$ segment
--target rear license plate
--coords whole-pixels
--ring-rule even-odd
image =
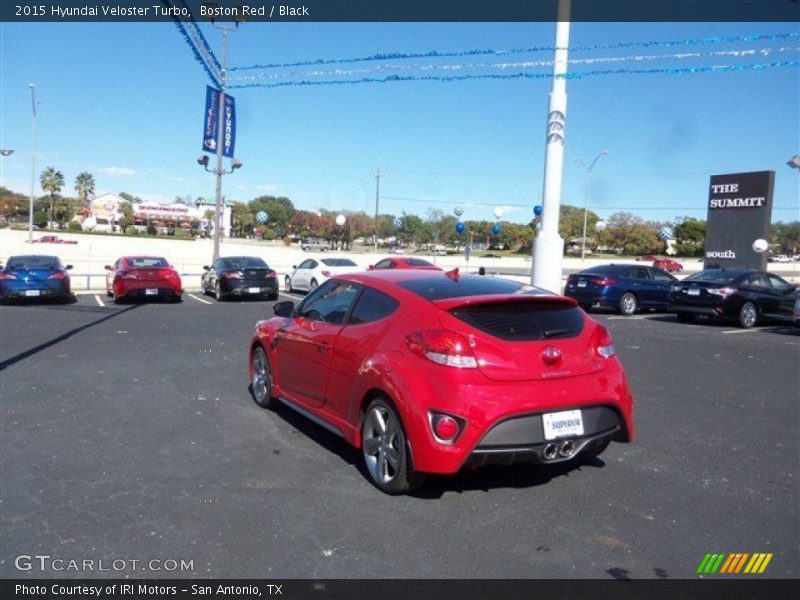
[[[247,292],[251,294],[256,294],[261,293],[261,288],[259,287],[249,287],[248,289],[247,287]]]
[[[584,288],[587,286],[587,282],[584,280],[579,280],[577,284],[577,287]]]
[[[158,295],[158,289],[155,289],[149,288],[145,290],[145,294],[148,295]]]
[[[550,440],[562,437],[576,435],[583,435],[584,431],[581,410],[570,410],[553,413],[546,413],[542,415],[542,419],[545,439]]]
[[[25,292],[25,296],[32,297],[36,297],[41,295],[41,294],[40,290],[26,290]]]
[[[699,296],[700,294],[700,289],[698,288],[690,288],[687,292],[688,295],[693,296]]]

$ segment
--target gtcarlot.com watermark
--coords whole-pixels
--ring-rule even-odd
[[[127,571],[146,572],[194,572],[193,560],[165,558],[141,559],[118,558],[110,559],[82,558],[78,559],[54,557],[48,554],[20,554],[14,558],[14,565],[17,570],[29,572],[119,572]]]

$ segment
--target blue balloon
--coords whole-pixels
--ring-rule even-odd
[[[496,236],[500,234],[501,232],[501,228],[500,224],[495,223],[492,227],[492,234]]]
[[[541,216],[543,210],[541,205],[536,205],[533,210],[536,217]]]
[[[455,227],[457,233],[462,234],[465,230],[465,226],[463,222],[458,222]]]
[[[268,220],[268,213],[262,210],[263,211],[258,211],[256,214],[256,219],[258,223],[263,224],[267,222]]]

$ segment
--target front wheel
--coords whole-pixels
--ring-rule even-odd
[[[215,299],[219,302],[223,301],[224,297],[221,288],[221,286],[219,281],[218,280],[215,284],[215,289],[214,296],[215,294]]]
[[[689,323],[694,322],[695,315],[691,313],[679,312],[675,314],[677,318],[680,322]]]
[[[293,292],[292,284],[290,276],[286,276],[285,279],[285,283],[284,287],[286,291],[290,293]]]
[[[313,292],[318,286],[318,281],[317,283],[316,279],[312,279],[310,283],[309,290],[309,292]]]
[[[750,302],[745,302],[742,306],[739,312],[738,322],[742,328],[749,329],[756,325],[758,317],[756,308],[754,304]]]
[[[362,451],[366,469],[373,484],[382,491],[391,495],[406,493],[421,485],[423,479],[412,467],[403,426],[395,409],[384,398],[378,398],[368,406],[362,426]]]
[[[263,348],[259,345],[253,353],[251,368],[252,373],[251,380],[251,391],[254,399],[260,407],[274,410],[277,406],[277,402],[272,395],[272,379],[269,361]]]
[[[627,316],[631,316],[636,312],[637,308],[637,300],[636,296],[632,293],[628,292],[623,295],[620,300],[619,305],[619,311],[622,315]]]

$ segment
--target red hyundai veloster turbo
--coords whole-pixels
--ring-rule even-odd
[[[106,278],[106,292],[108,296],[113,298],[115,302],[138,298],[168,298],[176,302],[180,301],[183,291],[181,279],[176,269],[170,265],[165,258],[152,256],[127,256],[119,258],[113,265],[106,265],[105,268],[108,272]]]
[[[377,270],[332,278],[298,303],[282,302],[274,304],[275,317],[257,323],[249,352],[250,387],[257,404],[273,409],[280,401],[361,449],[371,482],[386,493],[402,493],[417,487],[425,474],[454,474],[467,465],[522,462],[552,463],[596,456],[612,441],[633,441],[632,398],[609,332],[582,311],[573,300],[509,280],[422,270]]]

